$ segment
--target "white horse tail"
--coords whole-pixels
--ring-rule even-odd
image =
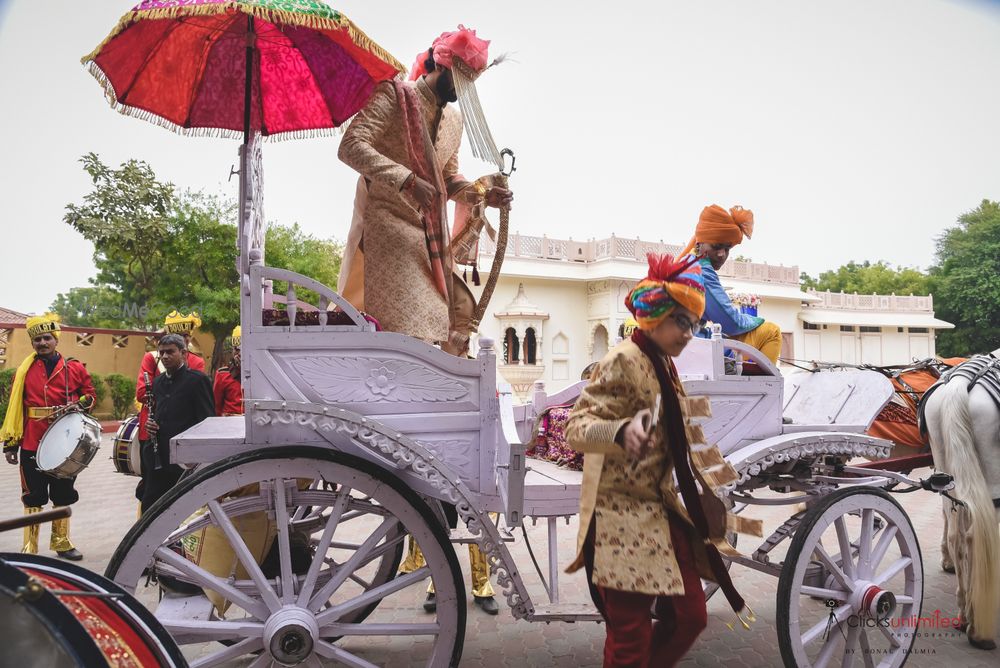
[[[934,392],[941,403],[939,428],[946,460],[941,466],[948,473],[954,476],[956,497],[966,504],[970,519],[971,537],[961,537],[971,548],[969,587],[967,593],[967,603],[969,607],[969,637],[992,638],[995,633],[1000,605],[1000,537],[994,507],[978,456],[970,417],[967,379],[956,378]]]

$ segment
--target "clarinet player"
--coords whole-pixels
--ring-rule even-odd
[[[170,461],[169,443],[172,438],[215,414],[212,383],[204,373],[192,369],[186,364],[187,354],[185,338],[177,334],[167,334],[161,338],[158,344],[159,358],[166,370],[152,381],[151,414],[146,426],[151,440],[141,448],[142,466],[142,480],[137,491],[143,513],[178,482],[183,472],[182,468]]]

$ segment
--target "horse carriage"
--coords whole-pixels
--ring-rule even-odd
[[[475,543],[483,551],[514,619],[532,622],[599,621],[590,603],[566,602],[560,595],[559,520],[577,515],[582,474],[525,457],[540,415],[549,407],[574,401],[582,383],[551,394],[538,384],[529,403],[518,404],[508,386],[498,381],[494,341],[480,336],[473,359],[460,358],[405,335],[381,331],[337,292],[311,278],[265,264],[259,119],[251,116],[255,30],[271,30],[263,45],[277,44],[280,30],[263,21],[286,15],[245,8],[247,29],[240,33],[243,15],[218,33],[247,53],[245,99],[226,98],[228,107],[243,109],[238,240],[245,416],[210,418],[171,440],[171,461],[190,469],[180,483],[143,514],[116,549],[104,574],[116,587],[143,599],[145,587],[159,580],[173,591],[152,603],[157,621],[179,645],[205,645],[191,665],[205,668],[248,656],[250,666],[322,665],[323,659],[354,667],[373,667],[372,650],[406,652],[407,662],[436,667],[460,664],[466,621],[465,588],[454,544]],[[852,466],[854,458],[888,458],[893,443],[864,434],[893,391],[887,379],[868,372],[783,376],[766,358],[744,344],[717,339],[693,341],[676,362],[688,394],[710,397],[713,415],[701,427],[739,474],[722,499],[738,514],[759,507],[790,506],[789,516],[755,550],[730,562],[777,577],[777,630],[782,659],[789,667],[852,664],[901,666],[915,641],[923,594],[921,550],[907,514],[886,490],[951,489],[951,479],[941,473],[919,482],[894,471]],[[542,520],[549,531],[543,601],[529,588],[508,546],[525,520]],[[399,571],[408,536],[420,546],[426,564],[403,575]],[[760,376],[726,373],[726,349],[756,363]],[[412,605],[429,578],[436,589],[437,612],[429,616]],[[104,69],[113,59],[90,63],[118,105],[129,106]],[[298,24],[341,31],[343,17],[336,13]],[[447,505],[457,509],[458,526],[449,526]],[[283,317],[273,318],[272,301],[283,301]],[[278,284],[283,300],[269,293]],[[133,25],[134,13],[118,27]]]
[[[303,275],[265,265],[258,192],[260,146],[252,139],[242,152],[240,250],[245,416],[210,418],[171,441],[171,459],[193,471],[143,516],[122,540],[105,575],[123,589],[137,593],[153,576],[190,584],[204,592],[160,598],[154,614],[179,644],[221,643],[192,664],[209,667],[243,655],[256,656],[251,665],[319,665],[319,657],[352,666],[376,665],[363,656],[377,643],[391,648],[396,638],[420,638],[411,658],[433,666],[457,665],[461,657],[466,613],[464,583],[453,544],[475,542],[485,554],[514,618],[534,622],[600,620],[590,604],[564,602],[559,595],[559,520],[577,514],[582,473],[524,457],[539,415],[549,407],[575,400],[582,382],[550,395],[537,383],[530,403],[517,404],[508,386],[498,381],[494,341],[481,336],[474,359],[462,359],[404,335],[380,331],[337,292]],[[765,357],[743,343],[695,339],[676,362],[688,394],[709,396],[714,415],[701,426],[741,477],[727,488],[725,500],[736,513],[762,506],[797,506],[760,546],[731,562],[777,577],[778,641],[786,666],[824,666],[857,653],[859,664],[902,665],[915,639],[923,592],[920,544],[905,511],[885,490],[950,489],[952,480],[941,473],[921,482],[892,471],[852,466],[853,458],[886,459],[893,443],[864,434],[894,391],[886,378],[866,371],[783,376]],[[509,547],[516,529],[527,520],[547,522],[549,541],[544,601],[528,589]],[[433,617],[413,609],[412,592],[431,578],[438,597]],[[411,573],[398,574],[408,534],[421,546],[427,564]],[[274,325],[265,318],[269,286],[283,283],[286,318]],[[726,374],[726,349],[756,363],[760,376]],[[191,544],[229,556],[225,569],[206,567]],[[457,508],[459,526],[449,527],[443,504]],[[299,297],[305,289],[319,297],[310,305]]]

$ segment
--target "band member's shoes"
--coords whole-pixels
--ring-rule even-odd
[[[83,559],[83,555],[75,548],[71,548],[63,551],[57,551],[56,553],[58,557],[64,559],[72,561],[79,561]]]
[[[437,606],[435,593],[429,592],[423,604],[423,607],[426,612],[431,613],[436,612],[436,608]]]
[[[493,596],[485,597],[474,597],[474,603],[486,613],[490,615],[497,615],[499,611],[499,607],[497,602]]]

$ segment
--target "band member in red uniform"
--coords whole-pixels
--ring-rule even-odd
[[[240,347],[241,343],[241,326],[236,326],[233,331],[230,340],[232,347],[232,360],[230,366],[220,368],[216,373],[213,388],[216,416],[244,415],[243,394],[240,377],[241,369]]]
[[[35,352],[27,357],[18,368],[12,385],[8,409],[0,434],[7,462],[17,466],[20,458],[22,498],[26,514],[39,513],[50,500],[55,507],[71,505],[79,499],[73,479],[58,478],[37,469],[36,454],[40,441],[51,423],[50,418],[57,407],[75,402],[86,411],[94,405],[96,396],[91,377],[82,363],[76,360],[64,358],[56,351],[60,329],[57,316],[49,314],[28,319],[26,325]],[[52,521],[50,547],[61,558],[77,561],[84,558],[69,539],[69,518]],[[25,527],[22,553],[38,554],[39,525]]]
[[[136,381],[136,399],[142,406],[139,416],[139,439],[144,442],[151,439],[146,427],[149,415],[146,399],[147,389],[144,378],[147,373],[151,381],[164,370],[157,351],[150,351],[144,355]],[[165,332],[179,334],[184,337],[186,346],[190,346],[192,331],[201,325],[201,320],[195,312],[185,316],[173,310],[165,319]],[[186,365],[190,370],[205,372],[205,362],[200,356],[188,350],[187,354]]]

